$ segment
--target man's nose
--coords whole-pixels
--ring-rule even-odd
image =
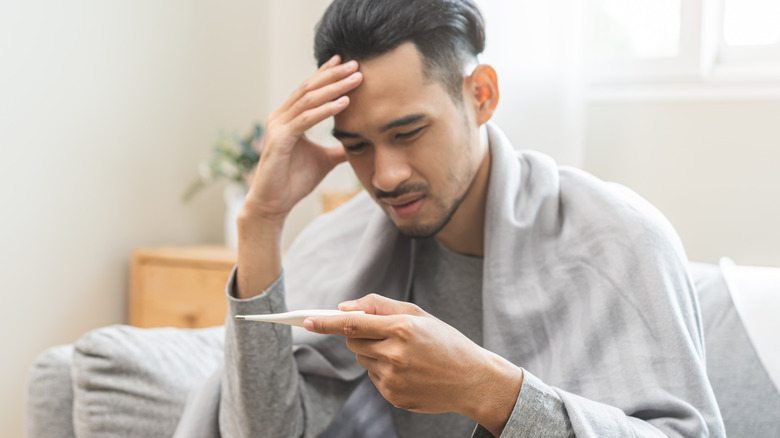
[[[412,169],[407,160],[404,151],[396,147],[378,146],[374,147],[374,174],[372,179],[372,183],[375,188],[386,192],[390,192],[399,186],[403,182],[410,178],[412,174]]]

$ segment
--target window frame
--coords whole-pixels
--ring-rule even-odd
[[[681,10],[680,51],[676,57],[648,59],[626,59],[588,62],[588,85],[590,98],[595,100],[629,96],[646,97],[655,95],[659,97],[700,96],[706,95],[736,97],[780,97],[780,42],[773,45],[759,46],[728,46],[725,41],[724,0],[683,0]]]

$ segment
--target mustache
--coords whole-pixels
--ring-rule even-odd
[[[384,191],[379,189],[375,189],[375,195],[377,200],[385,198],[396,198],[404,195],[410,193],[426,193],[429,188],[427,184],[421,183],[413,183],[409,184],[400,186],[389,192]]]

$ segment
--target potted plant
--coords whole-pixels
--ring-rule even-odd
[[[220,133],[218,140],[214,146],[210,158],[201,162],[198,168],[198,177],[188,188],[183,195],[183,200],[187,202],[203,189],[218,182],[225,180],[229,182],[224,188],[224,198],[226,203],[225,224],[225,242],[229,249],[237,250],[237,239],[236,220],[241,208],[248,189],[248,185],[260,156],[265,128],[257,122],[248,133],[242,137]]]

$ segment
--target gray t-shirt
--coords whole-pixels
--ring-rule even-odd
[[[446,248],[434,238],[417,239],[411,297],[411,301],[427,312],[455,328],[477,344],[482,345],[482,281],[483,259],[456,253]],[[474,421],[460,414],[455,413],[435,414],[421,414],[392,408],[392,415],[398,437],[470,437],[476,425]]]

